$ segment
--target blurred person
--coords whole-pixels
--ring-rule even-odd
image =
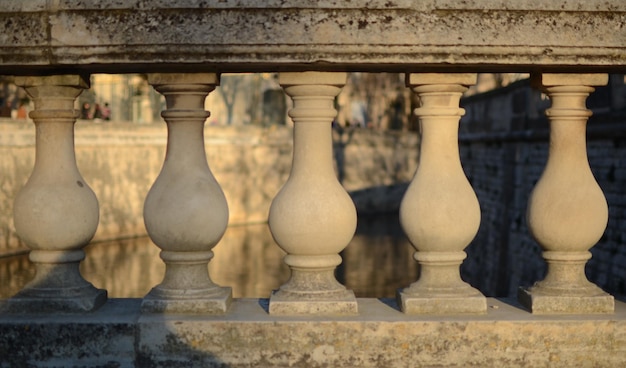
[[[90,119],[92,118],[91,111],[91,107],[89,103],[85,102],[82,107],[81,110],[81,119]]]
[[[106,102],[105,101],[104,106],[101,110],[101,116],[105,121],[109,121],[111,112],[108,102]]]
[[[93,118],[98,120],[102,119],[102,113],[100,105],[96,103],[94,109]]]
[[[4,117],[11,118],[12,109],[11,105],[12,105],[11,99],[10,101],[8,98],[4,100],[4,102],[0,108],[0,117]]]
[[[16,119],[27,119],[28,115],[28,113],[26,107],[26,103],[23,101],[21,101],[19,106],[17,110]]]

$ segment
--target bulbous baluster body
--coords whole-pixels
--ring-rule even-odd
[[[269,225],[274,238],[278,244],[287,254],[284,260],[292,272],[290,280],[271,296],[269,311],[273,314],[353,314],[357,312],[356,300],[353,292],[348,290],[335,279],[334,270],[341,262],[340,252],[347,246],[356,229],[356,212],[353,202],[338,181],[333,169],[331,123],[336,114],[333,102],[346,80],[346,73],[281,73],[279,79],[286,92],[294,100],[294,108],[288,112],[294,123],[294,152],[290,177],[272,203],[269,216]]]
[[[614,299],[587,280],[584,270],[585,264],[591,256],[589,249],[601,238],[608,221],[608,208],[606,200],[589,167],[586,149],[586,122],[591,113],[585,106],[586,97],[595,89],[589,86],[607,84],[608,75],[587,75],[581,74],[567,75],[544,74],[533,76],[533,82],[551,98],[552,106],[546,112],[550,122],[550,146],[547,164],[529,199],[527,214],[527,222],[532,235],[544,250],[543,256],[548,265],[548,271],[544,280],[527,290],[521,288],[518,295],[521,302],[535,314],[568,313],[611,313],[614,309]]]
[[[36,156],[34,169],[28,181],[16,197],[14,205],[14,218],[17,234],[31,249],[30,260],[36,264],[36,278],[9,302],[10,309],[20,312],[77,312],[94,310],[106,302],[106,291],[97,289],[83,278],[79,271],[79,263],[85,256],[83,249],[95,234],[99,219],[99,208],[97,198],[80,174],[76,164],[74,144],[74,124],[78,114],[74,109],[74,101],[83,90],[89,87],[88,79],[75,75],[59,75],[46,77],[16,77],[16,84],[23,87],[35,103],[35,109],[29,114],[36,126]]]
[[[213,257],[212,250],[224,234],[228,223],[228,206],[222,190],[209,169],[204,146],[204,123],[209,114],[204,108],[205,97],[219,84],[216,74],[150,74],[148,80],[166,99],[167,109],[161,113],[168,126],[168,140],[166,156],[161,172],[147,195],[144,207],[144,221],[149,235],[156,245],[162,249],[161,257],[167,265],[164,280],[145,297],[142,306],[143,312],[210,313],[222,313],[226,311],[232,299],[231,289],[221,287],[213,283],[208,272],[208,263]]]
[[[481,293],[463,281],[460,276],[459,267],[466,255],[464,249],[476,235],[480,224],[480,208],[477,198],[462,169],[458,146],[458,123],[465,110],[459,108],[460,98],[467,85],[475,83],[476,74],[412,74],[407,77],[407,84],[420,97],[421,105],[415,112],[419,118],[422,131],[419,164],[415,175],[401,203],[400,220],[405,233],[417,251],[414,256],[420,265],[420,278],[413,284],[399,293],[398,299],[403,312],[413,314],[486,313],[486,300]]]

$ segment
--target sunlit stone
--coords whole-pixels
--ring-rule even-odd
[[[209,277],[207,266],[213,255],[212,249],[222,237],[228,224],[228,206],[222,190],[209,169],[204,146],[204,122],[210,114],[204,110],[205,97],[220,83],[216,74],[150,74],[148,80],[166,99],[167,109],[161,113],[168,126],[168,138],[167,151],[162,170],[149,192],[144,205],[144,218],[147,231],[154,243],[162,249],[160,256],[166,264],[165,278],[143,299],[142,312],[201,313],[224,313],[229,307],[232,297],[231,288],[217,286]]]
[[[406,82],[420,98],[421,105],[414,113],[419,117],[422,131],[420,151],[420,161],[415,175],[401,203],[400,220],[405,233],[417,251],[413,256],[420,263],[420,276],[416,282],[398,293],[398,301],[402,310],[409,314],[486,313],[486,297],[461,279],[458,267],[466,256],[464,250],[477,233],[480,222],[480,207],[476,196],[463,171],[459,157],[458,138],[459,119],[465,112],[458,106],[462,93],[476,81],[476,74],[409,74]]]
[[[589,167],[586,148],[586,123],[592,112],[586,109],[586,98],[595,89],[590,86],[607,85],[608,79],[607,74],[541,74],[533,76],[533,81],[552,99],[552,107],[545,112],[550,120],[550,144],[547,164],[529,199],[527,218],[531,234],[544,250],[543,257],[549,266],[546,278],[528,289],[519,289],[519,301],[536,314],[575,313],[612,313],[614,309],[614,298],[587,280],[584,270],[586,262],[591,256],[589,250],[601,238],[608,221],[608,208],[606,200]]]
[[[353,236],[356,228],[356,212],[353,202],[338,181],[333,168],[331,123],[336,114],[332,103],[346,81],[346,73],[281,73],[278,80],[295,104],[288,114],[294,120],[294,151],[290,177],[272,203],[269,215],[269,225],[274,239],[287,254],[284,261],[291,269],[291,279],[270,297],[269,313],[275,314],[357,314],[357,303],[353,292],[347,289],[336,280],[333,270],[343,261],[338,253],[345,248]]]
[[[74,146],[74,124],[78,114],[74,107],[74,100],[90,83],[79,75],[59,75],[46,77],[17,77],[14,83],[23,87],[35,103],[35,110],[29,114],[36,126],[36,155],[35,166],[28,181],[16,197],[14,205],[14,218],[17,235],[32,249],[29,259],[36,265],[36,278],[4,305],[12,312],[78,312],[91,311],[101,306],[107,299],[105,290],[97,289],[83,278],[79,271],[79,263],[85,256],[83,249],[93,237],[98,226],[99,214],[98,202],[94,193],[82,177],[76,165]]]

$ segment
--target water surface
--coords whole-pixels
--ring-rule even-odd
[[[396,216],[379,216],[375,218],[360,218],[357,232],[349,245],[341,254],[345,262],[337,269],[337,278],[360,297],[393,297],[398,288],[405,287],[417,279],[418,267],[412,256],[413,251],[401,230]],[[209,267],[211,278],[219,285],[232,287],[234,297],[266,298],[290,277],[289,268],[281,261],[285,254],[275,243],[266,224],[229,227],[218,245],[214,248],[215,256]],[[165,267],[159,256],[160,249],[147,237],[115,241],[94,243],[85,248],[86,258],[81,264],[81,274],[98,288],[106,289],[110,298],[141,298],[162,280]],[[0,298],[6,298],[15,294],[34,276],[35,270],[26,255],[0,258]]]

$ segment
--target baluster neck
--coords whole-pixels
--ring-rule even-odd
[[[185,162],[190,165],[197,165],[208,166],[204,142],[204,121],[179,121],[169,118],[167,123],[168,129],[168,138],[165,165],[178,164]],[[169,116],[164,112],[164,117]],[[209,113],[203,115],[208,117]]]

